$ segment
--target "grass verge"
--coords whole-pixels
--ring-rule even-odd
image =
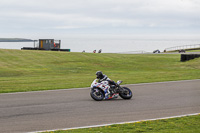
[[[0,93],[17,92],[33,91],[44,90],[50,90],[72,88],[89,87],[91,83],[95,77],[95,72],[99,70],[103,71],[108,77],[114,80],[124,80],[123,84],[146,83],[153,82],[170,81],[181,80],[200,79],[200,58],[193,59],[187,62],[180,62],[180,54],[111,54],[75,53],[60,52],[46,51],[36,51],[14,50],[8,50],[0,49]]]
[[[199,50],[189,50],[185,52],[200,52],[200,48]]]
[[[123,124],[119,124],[108,126],[93,128],[77,129],[62,131],[58,131],[44,132],[47,133],[146,133],[144,132],[149,133],[199,133],[200,131],[200,115],[196,115],[194,116],[189,116],[177,118],[164,119],[160,120],[147,121],[143,121],[134,123]]]

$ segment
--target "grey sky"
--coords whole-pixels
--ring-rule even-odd
[[[44,34],[48,35],[53,33],[60,34],[150,34],[200,34],[200,0],[0,0],[0,36],[2,37],[35,36]]]

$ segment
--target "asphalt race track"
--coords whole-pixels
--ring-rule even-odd
[[[166,117],[196,113],[200,113],[200,80],[192,80],[188,81],[168,82],[147,84],[129,85],[125,86],[130,87],[134,95],[131,100],[124,100],[120,98],[112,100],[103,101],[99,102],[95,101],[90,97],[89,92],[90,92],[89,88],[64,90],[18,93],[0,94],[0,133],[17,133],[39,131],[68,128],[85,126],[105,124],[121,122],[133,121],[157,118]]]

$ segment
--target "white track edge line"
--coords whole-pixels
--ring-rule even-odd
[[[27,132],[28,133],[37,133],[48,132],[62,130],[67,130],[78,129],[91,128],[100,127],[113,125],[118,124],[124,124],[133,123],[140,122],[149,121],[160,120],[165,119],[178,118],[188,116],[200,115],[200,113],[192,113],[194,114],[189,114],[174,116],[167,117],[157,118],[149,119],[134,121],[121,122],[115,123],[104,124],[98,125],[85,126],[79,127],[66,128],[60,129],[47,130],[41,131]]]

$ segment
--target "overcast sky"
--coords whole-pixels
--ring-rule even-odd
[[[67,34],[150,34],[185,34],[196,35],[200,34],[200,0],[0,0],[0,37],[26,37],[33,38],[38,35]]]

